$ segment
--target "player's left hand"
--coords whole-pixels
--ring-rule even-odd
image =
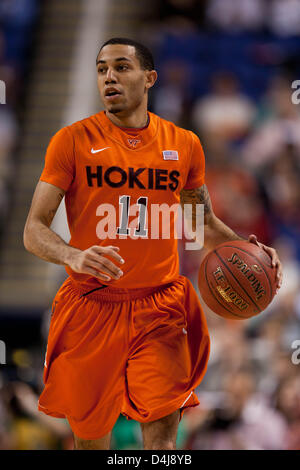
[[[274,248],[270,247],[267,246],[259,242],[258,241],[256,235],[252,234],[251,234],[248,239],[249,242],[255,244],[263,249],[271,258],[273,267],[276,267],[277,272],[276,276],[277,284],[277,288],[276,293],[278,293],[278,291],[282,284],[283,273],[282,270],[282,265],[279,259],[277,252]]]

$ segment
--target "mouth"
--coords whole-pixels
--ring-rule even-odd
[[[107,89],[105,93],[105,99],[109,100],[107,101],[112,101],[118,98],[121,94],[118,90],[114,89]]]

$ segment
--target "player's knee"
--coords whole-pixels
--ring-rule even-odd
[[[109,439],[105,437],[101,439],[93,440],[87,440],[79,438],[78,437],[74,435],[74,450],[109,450],[110,446],[110,444]]]
[[[98,448],[93,441],[89,440],[85,440],[76,438],[75,440],[74,438],[74,450],[94,450],[92,449],[98,450]]]
[[[92,444],[92,442],[88,440],[84,440],[76,437],[74,437],[74,450],[85,450],[90,448]]]
[[[155,440],[151,441],[153,442],[148,443],[148,446],[144,446],[145,450],[175,450],[176,448],[176,444],[173,440],[167,439],[159,439]]]

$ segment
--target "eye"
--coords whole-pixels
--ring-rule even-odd
[[[128,69],[128,66],[126,65],[119,65],[117,68],[117,70],[121,70],[120,71]]]
[[[98,69],[98,73],[104,73],[105,72],[105,68],[103,67],[99,67]]]

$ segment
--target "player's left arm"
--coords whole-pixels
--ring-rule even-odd
[[[184,212],[184,204],[188,204],[192,205],[192,210],[191,214],[192,219],[190,222],[195,229],[196,225],[196,204],[204,204],[204,245],[208,250],[212,250],[218,245],[227,241],[240,240],[245,240],[241,236],[237,235],[233,230],[224,223],[214,214],[209,193],[206,184],[194,189],[181,189],[180,198],[181,205]],[[282,281],[282,267],[277,253],[275,249],[258,242],[257,237],[253,234],[249,236],[248,241],[255,244],[265,250],[272,260],[272,266],[277,268],[277,287],[280,288]]]

